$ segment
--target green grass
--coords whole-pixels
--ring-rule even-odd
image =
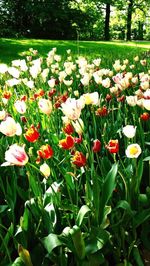
[[[31,47],[38,50],[40,55],[45,56],[53,47],[57,47],[57,53],[63,55],[67,49],[71,49],[73,54],[78,54],[89,57],[93,58],[100,57],[103,59],[104,65],[109,66],[109,62],[117,59],[121,59],[132,58],[136,55],[138,55],[149,49],[150,49],[150,42],[135,42],[113,41],[109,42],[99,41],[69,41],[44,40],[28,39],[12,39],[0,38],[0,62],[9,64],[12,60],[20,58],[21,53],[27,50]]]

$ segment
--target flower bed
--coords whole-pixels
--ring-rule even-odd
[[[1,265],[64,265],[144,265],[141,249],[149,249],[150,193],[150,171],[149,167],[150,153],[150,70],[149,59],[136,57],[132,59],[112,62],[112,69],[101,68],[101,58],[90,61],[83,57],[72,58],[71,51],[67,50],[63,60],[54,47],[48,54],[47,58],[38,57],[38,52],[32,49],[24,54],[25,59],[12,61],[11,67],[0,63],[1,96],[0,123],[0,158],[1,164],[0,173],[1,198],[0,213],[0,228],[1,242],[0,257]]]

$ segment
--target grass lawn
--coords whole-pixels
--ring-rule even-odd
[[[138,55],[149,49],[150,49],[150,42],[135,42],[113,41],[109,42],[99,41],[67,41],[47,40],[25,39],[12,39],[0,38],[0,62],[9,64],[13,60],[19,58],[22,52],[27,50],[31,47],[38,50],[40,55],[45,56],[53,47],[57,47],[57,53],[63,55],[67,49],[71,49],[73,54],[77,54],[94,58],[98,57],[102,58],[104,68],[106,65],[108,68],[110,62],[114,61],[116,59],[121,59],[132,58],[136,55]]]

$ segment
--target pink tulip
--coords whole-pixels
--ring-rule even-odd
[[[28,157],[25,151],[24,146],[19,146],[18,144],[14,144],[9,147],[9,148],[10,149],[5,152],[5,158],[6,162],[5,162],[0,166],[9,166],[14,165],[21,166],[25,165],[28,161]]]
[[[22,129],[19,123],[16,123],[14,119],[11,117],[6,117],[6,119],[5,120],[1,122],[0,127],[0,132],[5,135],[11,137],[15,135],[16,135],[20,136],[22,133]]]

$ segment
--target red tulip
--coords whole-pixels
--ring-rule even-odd
[[[110,140],[108,144],[107,146],[106,144],[106,147],[109,151],[111,153],[117,153],[119,150],[119,143],[117,139],[115,140]]]
[[[36,128],[32,125],[26,132],[24,135],[27,141],[31,142],[35,142],[39,137],[40,135]]]
[[[101,149],[101,142],[97,139],[93,141],[93,145],[92,149],[94,153],[96,153],[100,151]]]
[[[146,121],[150,119],[150,114],[146,112],[144,112],[144,113],[140,115],[140,119],[144,121]]]
[[[54,152],[53,151],[50,145],[48,144],[44,145],[42,145],[38,151],[37,152],[37,153],[39,156],[40,157],[43,159],[48,159],[52,157]]]
[[[105,106],[101,107],[103,108],[98,108],[95,113],[97,116],[101,116],[102,117],[107,116],[108,112],[107,107]]]
[[[75,142],[73,137],[69,135],[65,138],[67,139],[63,139],[59,141],[59,145],[62,149],[67,150],[69,150],[73,148]]]
[[[67,123],[63,128],[64,133],[69,134],[67,135],[71,135],[74,131],[74,129],[71,123]]]
[[[73,157],[72,158],[72,163],[79,167],[82,167],[86,165],[86,158],[82,152],[76,151]]]

